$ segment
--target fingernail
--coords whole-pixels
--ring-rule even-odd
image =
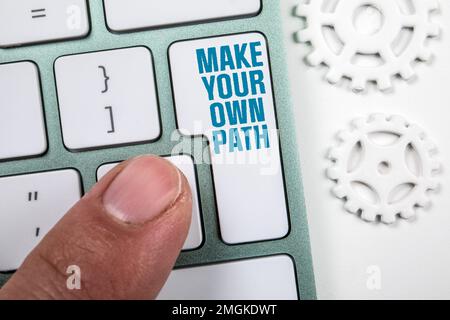
[[[130,224],[142,224],[156,218],[165,212],[177,199],[181,191],[181,178],[178,170],[168,161],[158,157],[148,156],[137,158],[131,162],[123,170],[113,181],[106,191],[103,197],[103,203],[106,211],[117,219]]]

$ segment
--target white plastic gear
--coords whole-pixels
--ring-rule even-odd
[[[345,206],[347,211],[357,214],[361,213],[361,219],[374,222],[380,216],[382,222],[389,224],[395,222],[398,215],[407,220],[415,215],[416,207],[427,207],[430,203],[428,192],[438,187],[436,175],[440,168],[440,163],[435,159],[436,147],[418,126],[407,122],[400,116],[388,116],[381,114],[375,114],[366,119],[362,118],[353,121],[351,130],[343,131],[338,134],[340,144],[330,150],[329,157],[333,163],[327,171],[328,177],[336,182],[333,192],[335,196],[346,201]],[[405,157],[407,149],[412,147],[419,158],[420,167],[415,173],[408,164]],[[398,138],[385,146],[374,142],[371,134],[386,133]],[[406,184],[413,186],[409,192],[397,201],[393,201],[390,197],[396,188]],[[355,182],[369,187],[376,195],[376,201],[370,201],[355,188]],[[349,162],[355,147],[359,145],[361,149],[361,158],[356,167],[349,169]],[[380,165],[390,168],[388,172],[380,172]]]
[[[306,28],[298,32],[297,37],[300,42],[308,42],[312,44],[314,50],[307,56],[306,61],[314,67],[324,63],[329,68],[326,78],[331,84],[336,84],[343,78],[348,78],[352,81],[351,86],[354,91],[365,91],[368,82],[375,82],[380,90],[384,91],[392,88],[392,76],[399,75],[406,80],[411,79],[415,74],[412,64],[415,60],[428,61],[432,55],[431,51],[425,46],[427,38],[439,36],[440,30],[439,25],[430,21],[430,13],[439,9],[439,0],[410,0],[414,8],[413,13],[405,13],[398,3],[399,0],[334,0],[334,11],[323,11],[325,2],[331,0],[310,0],[297,5],[296,15],[306,19]],[[372,34],[361,34],[354,26],[353,18],[357,9],[365,7],[379,10],[383,17],[383,21],[378,31]],[[332,27],[342,43],[342,50],[337,53],[332,50],[323,33],[323,26]],[[352,62],[356,55],[370,55],[379,57],[383,63],[376,66],[361,66]],[[406,29],[411,30],[411,37],[406,47],[400,52],[394,52],[392,45],[398,38],[401,32]]]

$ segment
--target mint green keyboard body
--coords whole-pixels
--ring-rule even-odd
[[[279,2],[274,0],[262,0],[262,9],[258,14],[217,20],[122,32],[113,32],[107,26],[103,1],[92,0],[88,2],[89,18],[89,33],[77,39],[40,43],[0,49],[0,66],[17,62],[28,61],[34,62],[39,71],[47,144],[46,151],[40,155],[0,160],[0,178],[67,169],[76,169],[80,176],[82,193],[88,191],[97,181],[98,169],[105,164],[114,163],[143,154],[152,154],[168,156],[180,141],[174,141],[172,133],[178,130],[174,92],[169,57],[169,50],[172,44],[190,40],[258,32],[266,38],[269,55],[277,125],[279,130],[281,157],[287,208],[289,229],[286,236],[276,239],[231,244],[223,239],[218,217],[216,196],[211,165],[195,160],[202,158],[200,151],[193,149],[190,155],[194,160],[196,171],[202,234],[202,244],[195,249],[183,251],[176,264],[176,269],[213,265],[231,261],[243,261],[255,258],[285,255],[291,258],[294,266],[298,299],[316,299],[307,220],[299,162],[299,152],[295,137],[295,127],[291,105],[284,49],[284,41]],[[153,61],[161,133],[150,141],[76,150],[68,147],[64,140],[55,74],[55,61],[59,58],[72,55],[143,46],[149,48]],[[194,141],[207,148],[208,140],[201,136],[180,136],[181,140]],[[0,284],[6,282],[13,272],[0,273]],[[15,243],[11,241],[8,245],[13,250]],[[0,216],[9,213],[0,211]]]

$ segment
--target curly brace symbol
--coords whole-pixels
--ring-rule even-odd
[[[104,83],[104,87],[105,89],[100,93],[104,93],[108,92],[109,88],[108,86],[108,82],[110,79],[110,78],[107,74],[107,72],[105,67],[100,65],[100,66],[97,67],[103,71]]]

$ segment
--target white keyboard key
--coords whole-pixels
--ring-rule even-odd
[[[255,32],[237,35],[179,42],[172,45],[169,51],[178,126],[181,132],[186,135],[204,135],[209,139],[212,165],[221,233],[224,241],[232,244],[282,238],[288,233],[289,227],[277,129],[266,40],[263,35]]]
[[[130,0],[126,1],[120,0],[105,0],[104,3],[108,27],[114,31],[126,31],[140,29],[160,27],[182,23],[197,22],[254,15],[258,14],[261,8],[261,0],[163,0]]]
[[[161,300],[294,300],[298,299],[295,270],[292,259],[284,254],[280,256],[276,256],[252,259],[198,267],[194,267],[174,270],[170,275],[168,280],[158,297]]]
[[[72,169],[16,176],[0,177],[0,271],[11,271],[17,269],[22,263],[25,258],[46,234],[81,197],[81,184],[78,172]]]
[[[89,33],[89,21],[86,0],[19,0],[2,0],[0,3],[0,47],[9,47],[35,43],[83,37]]]
[[[199,195],[197,185],[197,181],[194,164],[191,156],[182,155],[178,156],[165,157],[169,161],[179,168],[185,175],[190,185],[192,193],[193,208],[191,224],[188,236],[182,250],[192,250],[200,247],[203,241],[203,236],[199,202]],[[97,172],[97,179],[99,180],[119,163],[115,163],[113,164],[107,164],[100,167]]]
[[[45,152],[47,148],[47,143],[42,101],[38,69],[34,63],[28,62],[15,63],[0,65],[0,160],[39,155]]]
[[[90,53],[60,57],[55,61],[55,70],[64,142],[67,148],[74,151],[134,143],[147,142],[157,139],[161,133],[152,58],[150,51],[144,47],[131,48]]]

